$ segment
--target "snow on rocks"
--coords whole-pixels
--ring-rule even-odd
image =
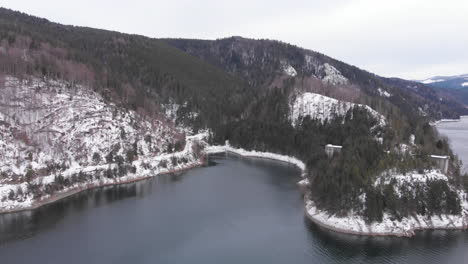
[[[423,108],[419,107],[418,108],[419,114],[422,116],[428,116],[428,115],[426,111],[428,109],[424,110]]]
[[[156,155],[165,150],[169,144],[174,143],[174,138],[183,136],[163,120],[149,120],[139,115],[133,111],[125,110],[103,100],[101,96],[90,89],[79,85],[74,86],[64,81],[44,80],[32,77],[26,81],[11,77],[7,77],[0,99],[0,124],[0,132],[5,140],[0,146],[1,153],[0,166],[0,172],[10,176],[21,176],[25,174],[28,168],[39,170],[58,164],[68,167],[77,166],[88,166],[106,163],[105,158],[112,150],[114,155],[125,157],[128,150],[133,149],[139,156]]]
[[[331,214],[323,210],[318,209],[313,201],[306,196],[305,202],[306,210],[306,214],[309,219],[317,224],[338,232],[363,235],[392,236],[404,236],[409,237],[414,235],[416,230],[433,229],[463,229],[468,227],[468,204],[465,198],[466,194],[462,191],[458,192],[462,205],[462,213],[459,215],[436,215],[432,216],[416,215],[404,218],[399,221],[388,214],[384,213],[382,222],[373,222],[368,224],[362,216],[352,211],[349,212],[347,216],[342,217]],[[391,181],[395,181],[395,192],[399,197],[401,187],[411,188],[415,184],[423,184],[433,180],[439,180],[448,181],[447,176],[435,170],[430,170],[423,173],[418,173],[414,172],[404,175],[393,172],[385,173],[378,177],[374,185],[386,184],[390,184]]]
[[[366,105],[358,104],[342,101],[322,95],[314,93],[307,92],[296,96],[290,107],[289,117],[293,125],[296,126],[299,120],[303,117],[309,116],[310,118],[319,120],[323,122],[327,119],[332,119],[338,116],[344,116],[351,109],[355,106],[363,107],[378,121],[380,126],[385,126],[386,122],[384,117],[376,111]]]
[[[382,96],[388,98],[392,96],[390,93],[380,88],[377,89],[379,90],[377,90],[380,96]]]
[[[327,84],[332,85],[345,85],[349,83],[348,79],[344,77],[341,73],[341,72],[331,65],[327,63],[325,63],[319,67],[319,71],[323,71],[324,75],[322,78],[322,81]]]
[[[468,224],[467,220],[468,215],[465,209],[462,215],[448,215],[434,216],[430,217],[419,215],[404,218],[400,221],[395,220],[389,214],[384,214],[382,222],[373,222],[368,225],[362,217],[351,212],[347,217],[339,217],[318,209],[312,200],[306,199],[306,215],[310,220],[323,227],[339,232],[362,235],[389,236],[399,236],[410,237],[415,235],[415,231],[429,229],[462,229],[467,228]],[[468,208],[465,206],[462,208]]]
[[[88,173],[86,180],[83,176],[80,183],[70,184],[58,192],[62,193],[89,185],[96,186],[137,179],[192,166],[199,163],[198,155],[191,149],[195,139],[186,138],[185,150],[173,153],[176,143],[183,147],[184,134],[166,120],[149,119],[133,111],[124,109],[113,104],[105,102],[101,96],[87,87],[62,81],[41,79],[32,77],[22,80],[8,76],[4,79],[0,96],[0,211],[27,208],[37,203],[25,182],[27,173],[32,172],[32,185],[38,185],[41,192],[45,192],[44,187],[55,182],[57,175],[66,179]],[[119,177],[115,178],[104,177],[105,171],[115,171],[118,166],[125,167],[125,172],[119,172]],[[48,196],[41,195],[41,199]]]
[[[136,168],[135,172],[130,172],[120,177],[109,178],[104,176],[104,172],[110,170],[117,169],[119,165],[115,163],[93,166],[82,167],[78,166],[70,168],[58,174],[53,174],[34,179],[32,184],[36,184],[42,187],[54,183],[59,175],[66,179],[84,174],[88,177],[86,181],[73,183],[60,190],[53,194],[47,194],[39,198],[35,198],[31,193],[27,193],[28,183],[20,183],[0,184],[0,213],[32,209],[68,196],[91,188],[133,182],[166,173],[170,173],[195,167],[202,164],[199,154],[195,150],[194,145],[199,144],[198,140],[204,136],[194,136],[192,137],[187,137],[187,143],[182,151],[173,153],[168,153],[152,157],[144,157],[132,162],[132,166]],[[11,191],[17,191],[13,199],[9,197]],[[18,195],[18,188],[25,190],[23,195]]]
[[[308,178],[305,178],[300,181],[298,183],[299,186],[309,186],[310,184],[310,182]]]
[[[297,72],[294,67],[290,66],[292,65],[286,64],[288,65],[284,65],[283,68],[284,73],[289,76],[294,77],[297,75]]]
[[[429,181],[439,180],[448,181],[448,177],[437,170],[428,170],[421,173],[415,172],[411,172],[404,174],[400,174],[393,171],[383,172],[377,179],[373,185],[376,186],[381,184],[388,185],[393,179],[397,183],[395,187],[398,188],[402,186],[411,186],[418,183],[425,183]],[[398,194],[398,190],[397,191]]]
[[[163,104],[161,105],[164,112],[166,118],[174,123],[176,123],[176,122],[179,117],[178,113],[180,109],[183,109],[187,107],[188,103],[189,102],[184,102],[182,105],[178,104],[171,100],[168,104]],[[189,112],[188,111],[185,113],[185,117],[190,119],[194,119],[198,117],[199,113],[193,111]],[[180,126],[179,129],[184,130],[188,130],[192,131],[190,129],[186,127]]]

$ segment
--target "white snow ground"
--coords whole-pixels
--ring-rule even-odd
[[[392,95],[388,92],[380,88],[378,88],[379,95],[387,98],[391,97]]]
[[[7,75],[0,84],[0,211],[30,207],[34,201],[23,178],[28,170],[33,170],[36,176],[33,182],[42,186],[52,183],[58,174],[66,178],[84,172],[92,172],[97,176],[83,184],[100,185],[116,181],[122,181],[159,174],[163,172],[192,166],[200,161],[191,148],[192,142],[188,140],[184,150],[171,154],[168,147],[178,141],[183,142],[184,136],[169,120],[148,119],[130,110],[125,110],[103,100],[101,96],[87,87],[81,86],[74,86],[67,82],[30,78],[24,81]],[[116,157],[120,157],[125,163],[136,168],[137,173],[114,179],[103,177],[104,170],[116,168]],[[136,160],[128,161],[127,156],[128,151],[136,151]],[[105,158],[112,151],[115,160],[109,162]],[[13,199],[9,198],[10,190],[15,193]],[[84,186],[71,186],[67,189],[79,188]]]
[[[341,73],[341,72],[331,65],[327,63],[326,63],[319,67],[319,70],[322,70],[325,74],[325,75],[322,79],[323,82],[330,85],[345,85],[349,83],[348,79],[344,77]]]
[[[378,121],[380,126],[385,126],[386,122],[384,117],[376,111],[366,105],[356,104],[342,101],[322,95],[314,93],[307,92],[296,96],[296,97],[290,106],[290,111],[289,118],[294,126],[296,126],[298,121],[303,117],[309,116],[310,118],[319,120],[323,122],[327,119],[332,119],[338,116],[343,116],[351,109],[355,106],[363,107]]]
[[[297,70],[296,72],[295,68],[288,64],[283,66],[283,71],[284,71],[286,75],[293,77],[295,77],[297,74]]]

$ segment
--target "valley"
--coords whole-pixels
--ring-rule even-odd
[[[0,209],[3,213],[34,208],[78,192],[93,188],[130,182],[203,165],[211,152],[228,152],[292,162],[302,169],[306,213],[314,221],[339,231],[370,235],[413,236],[418,229],[465,229],[467,225],[467,195],[468,179],[461,170],[461,163],[448,142],[431,124],[439,120],[457,118],[468,113],[464,104],[426,84],[395,78],[382,77],[317,52],[275,40],[234,37],[211,40],[153,38],[85,27],[63,25],[15,11],[0,8],[0,136],[1,157],[0,162]],[[330,145],[339,146],[340,152],[326,153],[325,148]],[[442,169],[435,157],[445,157],[447,164]]]

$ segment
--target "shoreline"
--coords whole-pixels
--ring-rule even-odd
[[[180,172],[203,166],[205,163],[199,160],[197,163],[181,168],[170,170],[163,172],[150,176],[144,176],[127,179],[120,181],[116,178],[113,182],[101,183],[90,183],[84,186],[75,187],[63,192],[58,193],[52,196],[39,200],[35,201],[31,206],[25,207],[19,207],[11,209],[5,210],[0,210],[0,215],[5,214],[16,213],[28,211],[31,211],[66,198],[82,192],[99,188],[110,186],[114,186],[127,184],[145,180],[162,175]]]
[[[463,225],[459,226],[453,224],[445,226],[413,226],[404,230],[404,225],[409,223],[404,223],[400,220],[401,225],[398,231],[373,232],[370,225],[364,225],[368,231],[357,231],[350,228],[346,229],[339,226],[328,223],[325,219],[319,219],[316,217],[320,212],[314,215],[310,213],[310,209],[316,208],[309,196],[307,192],[306,187],[309,183],[305,176],[305,164],[296,158],[288,156],[267,152],[250,151],[234,148],[227,144],[223,146],[207,146],[203,152],[207,156],[211,154],[230,153],[248,158],[259,158],[273,160],[288,163],[300,169],[302,178],[306,178],[298,182],[299,189],[304,193],[304,213],[308,220],[322,228],[335,232],[353,235],[368,236],[413,237],[417,231],[430,230],[464,230],[468,229],[468,220],[465,215],[463,219]],[[120,181],[116,181],[109,183],[101,183],[89,184],[85,186],[76,187],[48,198],[36,201],[30,206],[0,211],[0,214],[4,214],[25,211],[30,211],[82,192],[88,190],[109,186],[126,184],[144,180],[164,174],[174,173],[191,169],[205,165],[202,158],[196,162],[185,167],[173,169],[150,176],[145,176],[127,179]],[[414,218],[414,220],[419,221],[419,219]],[[343,219],[351,219],[349,218],[340,218]],[[392,224],[396,222],[392,221]]]
[[[271,160],[278,161],[290,164],[300,169],[301,173],[301,177],[304,178],[305,174],[306,167],[304,163],[297,158],[279,154],[268,152],[250,151],[239,148],[233,148],[229,144],[222,146],[209,146],[205,149],[205,153],[208,154],[226,153],[226,152],[249,158],[259,158]]]
[[[341,227],[330,224],[325,221],[318,219],[309,213],[310,206],[307,203],[314,203],[308,197],[306,190],[306,186],[310,184],[305,176],[305,164],[301,161],[293,157],[272,153],[265,152],[249,151],[242,149],[238,149],[231,147],[228,143],[224,146],[210,146],[207,151],[209,154],[222,153],[232,153],[240,156],[250,158],[248,157],[268,159],[289,163],[297,167],[301,170],[301,178],[306,178],[298,182],[298,188],[304,192],[304,213],[308,220],[321,227],[334,232],[353,235],[368,236],[393,237],[411,237],[415,236],[417,231],[432,230],[464,230],[468,229],[468,220],[465,215],[465,220],[463,226],[447,226],[443,227],[425,226],[416,226],[406,229],[401,229],[401,231],[389,232],[357,231],[350,229],[341,228]],[[366,225],[368,231],[370,226]],[[468,116],[464,116],[464,118],[468,118]],[[405,223],[399,222],[403,225]]]
[[[399,232],[391,232],[387,231],[385,232],[363,231],[356,231],[351,229],[347,229],[332,225],[329,224],[317,218],[313,215],[309,213],[309,209],[316,206],[309,204],[314,203],[304,194],[304,213],[308,220],[322,228],[335,232],[344,234],[364,236],[381,237],[403,237],[410,238],[415,236],[417,231],[425,231],[448,230],[464,230],[468,229],[468,224],[464,224],[463,226],[447,226],[443,227],[441,226],[437,227],[433,226],[420,226],[412,227],[406,230],[403,230]],[[369,225],[365,226],[369,229]]]
[[[105,179],[101,179],[68,187],[50,195],[37,199],[31,199],[31,202],[27,204],[17,204],[4,207],[0,209],[0,214],[5,214],[26,211],[30,211],[51,203],[55,202],[73,195],[84,191],[107,186],[126,184],[143,180],[165,174],[173,173],[190,169],[204,165],[203,155],[197,158],[193,156],[192,147],[194,141],[198,141],[203,138],[203,134],[198,135],[190,136],[187,137],[187,143],[182,151],[158,156],[150,158],[146,157],[135,161],[131,163],[139,167],[142,163],[151,161],[155,162],[172,158],[186,157],[190,162],[174,165],[168,168],[159,168],[157,172],[151,172],[145,169],[137,174],[128,174],[120,178]],[[102,168],[115,166],[113,163],[96,166],[91,166],[78,169],[74,168],[62,173],[68,176],[81,172],[95,172],[97,168]]]
[[[468,115],[463,115],[461,116],[457,119],[443,119],[437,120],[433,122],[430,122],[430,125],[435,126],[436,126],[442,123],[459,122],[463,120],[461,119],[465,119],[468,118]]]
[[[201,157],[198,161],[185,167],[173,169],[148,176],[149,175],[120,180],[117,178],[110,182],[96,182],[85,184],[87,185],[73,187],[67,190],[57,193],[45,198],[34,201],[30,206],[18,206],[4,210],[0,209],[0,215],[5,214],[31,211],[74,195],[85,191],[110,186],[114,186],[132,183],[149,179],[161,175],[179,172],[195,168],[200,167],[206,164]],[[234,154],[244,157],[251,158],[259,158],[273,160],[287,163],[297,167],[302,171],[301,176],[304,176],[305,165],[297,159],[282,155],[273,153],[250,151],[246,151],[242,149],[236,149],[229,146],[207,146],[207,148],[203,151],[206,156],[213,154],[224,153],[228,152]]]

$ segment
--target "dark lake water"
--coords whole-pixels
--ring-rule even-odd
[[[465,172],[468,172],[468,117],[463,117],[460,122],[446,122],[438,124],[437,127],[440,133],[448,137],[452,147],[454,151],[458,154],[461,159],[463,163],[463,167],[462,167]]]
[[[257,159],[245,159],[234,156],[219,155],[211,157],[210,166],[195,169],[176,175],[165,175],[137,183],[91,190],[30,212],[0,215],[0,263],[199,263],[425,263],[468,263],[468,232],[458,231],[446,231],[422,232],[413,238],[374,238],[340,234],[321,229],[307,221],[304,217],[302,197],[296,186],[299,176],[298,170],[284,163]]]

